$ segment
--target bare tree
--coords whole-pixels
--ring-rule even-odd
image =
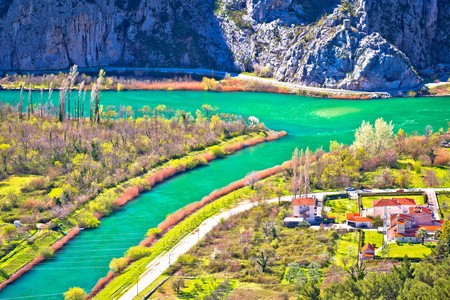
[[[70,68],[70,72],[68,77],[69,85],[68,108],[67,106],[68,117],[69,121],[71,117],[71,104],[70,102],[71,98],[71,94],[75,81],[78,76],[78,70],[77,72],[78,67],[77,65],[74,65]]]
[[[304,154],[303,153],[303,148],[300,153],[299,160],[299,174],[298,178],[299,192],[299,197],[301,197],[303,190],[303,172],[302,167]]]
[[[79,85],[78,94],[76,109],[76,119],[79,120],[80,118],[80,113],[81,105],[80,107],[82,95],[83,88],[84,90],[85,81],[84,81]]]
[[[23,97],[24,83],[22,83],[20,91],[20,100],[18,109],[19,115],[19,119],[23,119]]]
[[[255,171],[251,171],[253,172],[248,173],[246,177],[245,178],[245,183],[248,187],[249,184],[250,186],[253,191],[255,183],[259,181],[260,179],[259,174]]]
[[[308,197],[309,188],[310,184],[309,172],[310,158],[310,152],[308,147],[305,152],[305,166],[304,177],[305,193],[305,197]]]
[[[53,82],[50,82],[49,87],[49,91],[47,105],[48,112],[46,113],[50,114],[52,105],[51,100],[51,96],[53,92]]]
[[[292,161],[293,179],[292,181],[293,185],[293,190],[294,198],[296,198],[297,192],[297,182],[298,178],[297,176],[299,164],[299,157],[298,148],[295,148],[295,149],[292,156]]]
[[[65,105],[67,92],[69,83],[67,78],[62,81],[60,89],[59,109],[59,120],[61,123],[64,119],[65,115]]]
[[[40,116],[42,119],[43,111],[43,97],[44,87],[42,83],[40,90],[41,95],[40,98],[40,102],[39,106],[40,112]]]

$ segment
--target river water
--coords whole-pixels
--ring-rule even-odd
[[[99,228],[82,232],[52,259],[44,262],[4,289],[0,294],[0,299],[22,298],[31,299],[63,299],[62,294],[71,287],[77,286],[90,291],[99,278],[106,275],[109,263],[113,257],[121,257],[128,248],[138,244],[149,228],[154,227],[165,219],[166,215],[192,202],[199,200],[213,191],[243,177],[250,171],[268,168],[287,160],[295,147],[315,149],[321,147],[328,150],[330,140],[335,140],[341,143],[351,143],[355,130],[363,120],[373,122],[380,117],[395,124],[395,131],[401,128],[410,133],[414,131],[421,132],[427,125],[431,125],[437,130],[442,127],[446,129],[450,120],[450,98],[410,98],[361,101],[320,99],[296,96],[259,93],[171,92],[128,91],[124,92],[102,92],[101,105],[130,105],[137,108],[147,105],[151,107],[161,104],[177,109],[195,112],[203,103],[219,107],[220,111],[245,116],[256,116],[271,129],[287,131],[288,136],[277,141],[262,144],[242,150],[224,159],[213,161],[209,165],[182,174],[155,187],[135,200],[128,203],[125,207],[102,220]],[[18,101],[19,93],[15,91],[0,91],[0,101],[8,102]],[[39,96],[37,92],[33,96],[35,104]],[[55,102],[59,95],[53,94]]]

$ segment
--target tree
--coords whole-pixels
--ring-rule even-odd
[[[136,247],[131,247],[128,251],[127,249],[126,256],[128,257],[132,260],[137,260],[146,257],[150,256],[152,252],[151,249],[148,248],[143,246],[134,246]]]
[[[424,241],[428,236],[428,234],[425,228],[420,228],[418,232],[417,233],[417,237],[421,238],[421,244],[424,245]]]
[[[271,258],[271,255],[269,254],[264,255],[264,251],[260,251],[262,252],[256,257],[256,261],[260,266],[262,270],[262,272],[265,272],[270,258]]]
[[[172,281],[172,287],[173,289],[177,294],[180,293],[181,288],[184,288],[185,284],[184,283],[184,279],[182,277],[178,277]]]
[[[4,169],[5,172],[7,172],[7,158],[8,158],[11,146],[8,144],[0,144],[0,156],[1,156]]]
[[[393,265],[393,269],[392,269],[394,274],[397,274],[399,277],[401,281],[405,281],[406,279],[410,279],[414,278],[414,267],[412,267],[411,263],[407,255],[406,255],[403,260],[400,267],[398,267],[395,265]]]
[[[352,280],[355,282],[360,281],[358,280],[363,280],[367,273],[366,267],[361,263],[350,267],[348,271],[347,271],[350,275]]]
[[[213,113],[218,110],[218,107],[212,107],[211,105],[205,104],[203,106],[202,104],[202,109],[203,109],[208,120],[210,120]]]
[[[292,156],[292,168],[293,180],[292,178],[293,190],[294,198],[296,198],[297,194],[297,189],[298,175],[299,167],[300,163],[299,154],[298,148],[295,148],[295,149]]]
[[[245,178],[245,185],[250,185],[251,189],[253,190],[256,182],[257,183],[260,179],[260,177],[258,173],[259,172],[253,171],[249,173],[248,173],[246,177]]]
[[[45,247],[40,250],[40,254],[44,257],[48,259],[48,258],[52,258],[54,255],[54,250],[50,247]]]
[[[70,69],[70,72],[68,77],[69,85],[68,108],[67,106],[68,117],[69,121],[71,117],[71,94],[75,81],[78,76],[78,70],[77,72],[78,67],[77,65],[73,65]]]
[[[302,297],[302,298],[299,299],[305,299],[316,300],[321,299],[320,294],[320,290],[316,283],[312,282],[308,282],[300,293]]]
[[[83,300],[87,295],[87,294],[82,288],[76,287],[72,287],[74,288],[70,288],[69,291],[65,292],[64,294],[65,300]]]
[[[442,230],[440,229],[436,229],[434,235],[434,239],[438,240],[442,234]]]
[[[127,259],[123,257],[121,258],[115,259],[117,258],[113,258],[109,265],[110,270],[112,270],[115,274],[119,274],[127,267],[128,263]]]
[[[21,85],[20,94],[20,98],[18,110],[19,115],[19,119],[22,120],[23,116],[23,98],[22,93],[23,95],[24,85],[26,84],[22,83]]]

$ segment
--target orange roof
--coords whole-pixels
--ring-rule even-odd
[[[383,199],[375,200],[373,202],[373,207],[393,206],[398,206],[398,204],[396,200],[390,199],[385,199],[381,198]]]
[[[398,204],[403,205],[414,205],[415,207],[416,203],[415,200],[410,198],[396,198],[393,200],[396,200]]]
[[[417,231],[421,229],[422,228],[423,228],[428,231],[436,231],[438,229],[442,229],[442,226],[438,225],[418,225],[420,226],[415,226],[415,228]]]
[[[302,205],[311,206],[315,206],[316,202],[316,199],[308,198],[296,198],[298,199],[293,199],[292,203],[294,204],[292,205]]]
[[[348,221],[359,222],[372,222],[373,220],[369,218],[363,217],[361,217],[359,213],[348,213],[346,214],[346,218]]]
[[[369,243],[365,245],[364,245],[362,249],[362,253],[363,252],[368,249],[372,251],[376,250],[375,249],[375,247]]]
[[[407,220],[412,221],[412,216],[405,214],[400,214],[399,217],[400,218]]]
[[[433,212],[429,209],[422,206],[418,206],[414,207],[410,207],[409,209],[409,213],[412,214],[419,214],[426,213],[431,215],[432,213]]]
[[[404,224],[405,222],[405,220],[403,219],[399,219],[397,222],[400,224]]]
[[[397,233],[399,232],[395,231],[395,236],[398,237],[416,237],[416,233],[413,231],[408,231],[402,234],[403,233]]]

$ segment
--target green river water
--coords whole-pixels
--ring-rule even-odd
[[[355,129],[365,120],[374,122],[376,118],[381,117],[395,124],[395,130],[402,128],[407,132],[422,131],[426,125],[431,125],[437,130],[442,127],[447,129],[447,121],[450,121],[450,98],[412,98],[360,101],[319,99],[289,95],[254,93],[168,92],[128,91],[126,92],[103,92],[101,103],[105,105],[130,105],[138,109],[144,105],[155,106],[161,104],[174,108],[193,112],[203,104],[209,104],[220,107],[220,111],[246,116],[256,116],[271,129],[287,131],[288,136],[277,141],[258,145],[238,152],[224,159],[213,161],[207,166],[184,173],[155,187],[110,216],[102,219],[100,227],[94,230],[80,232],[79,236],[57,253],[56,257],[39,265],[0,292],[0,299],[63,299],[62,294],[71,287],[77,286],[90,291],[99,278],[106,275],[109,263],[113,257],[121,257],[130,246],[137,245],[149,228],[154,227],[164,219],[166,215],[194,201],[199,200],[213,191],[243,177],[250,171],[268,168],[287,160],[295,147],[315,149],[321,147],[328,150],[330,140],[336,140],[341,143],[350,143],[353,139]],[[15,91],[0,91],[0,99],[4,102],[17,102],[19,93]],[[35,104],[40,95],[36,92],[33,96]],[[55,101],[59,95],[53,94]]]

